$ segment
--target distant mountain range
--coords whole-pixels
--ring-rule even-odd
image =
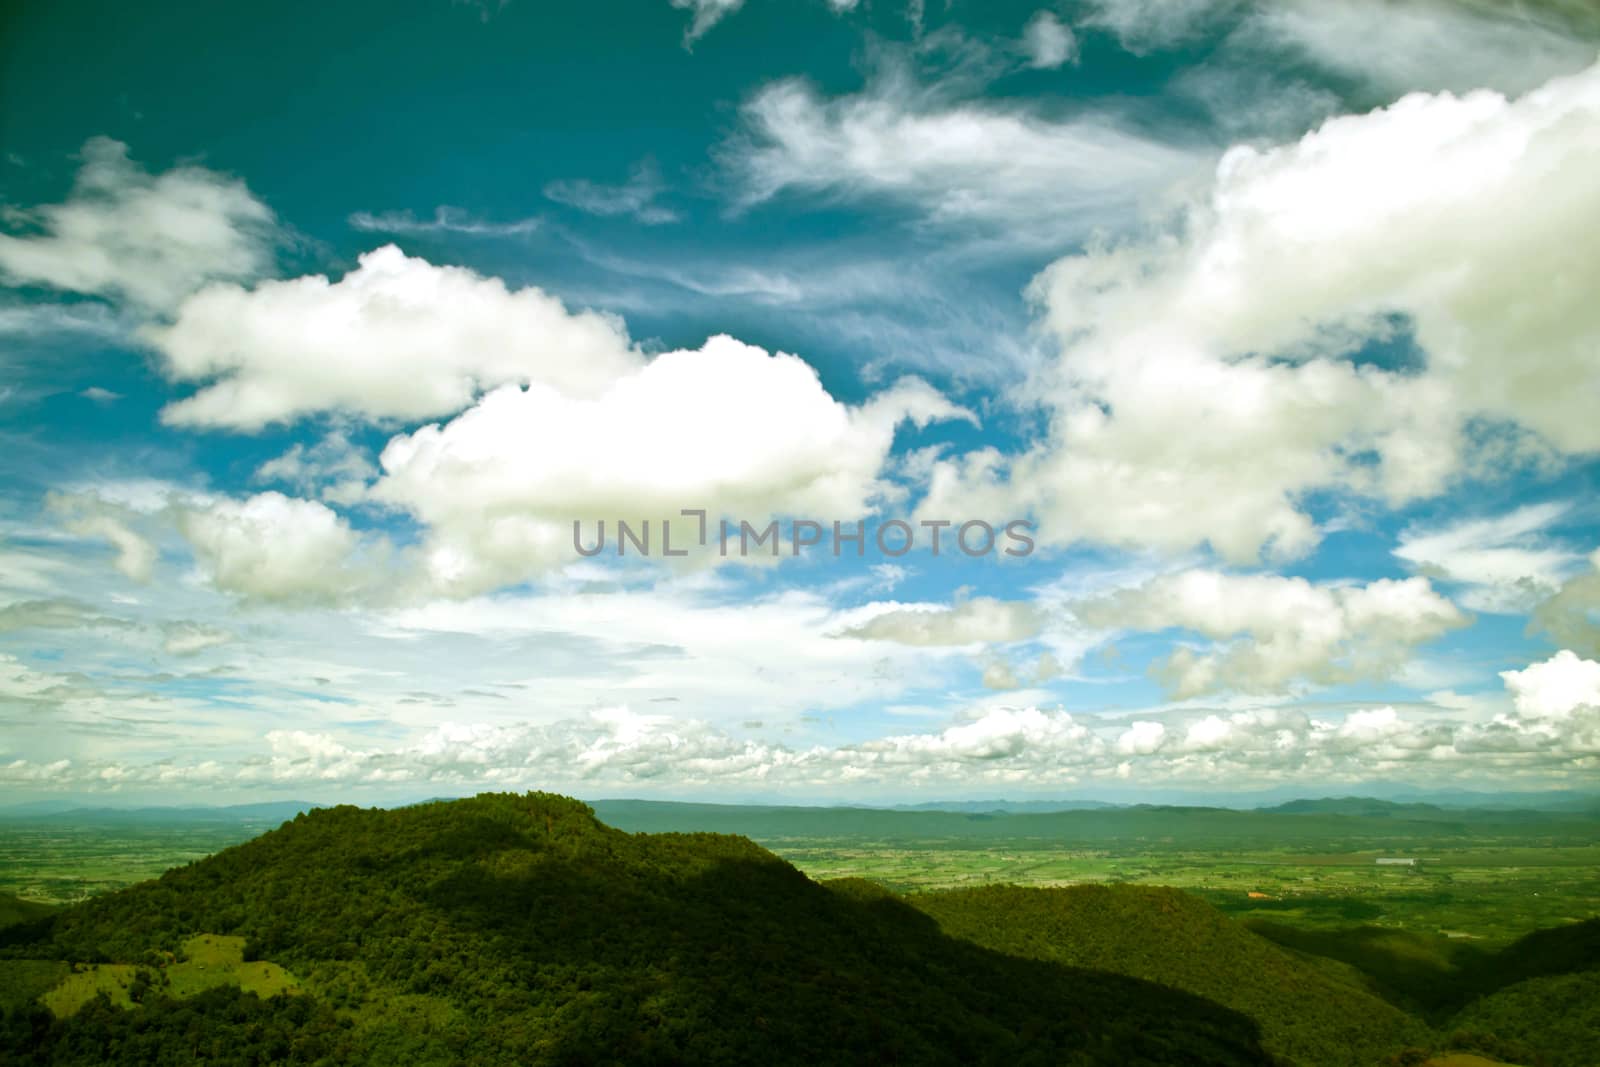
[[[1267,805],[1244,797],[1231,797],[1228,802],[1203,803],[1196,799],[1183,803],[1123,802],[1083,798],[1052,800],[965,799],[897,804],[762,804],[714,803],[632,798],[605,798],[592,801],[597,810],[629,812],[651,809],[689,814],[845,811],[1041,814],[1072,812],[1186,808],[1302,814],[1337,814],[1376,817],[1405,817],[1430,820],[1454,817],[1462,810],[1600,813],[1600,793],[1570,791],[1493,793],[1462,791],[1420,793],[1401,799],[1359,795],[1313,798],[1290,798]],[[0,805],[0,820],[60,819],[66,821],[160,821],[175,822],[285,819],[329,804],[300,800],[272,801],[226,805],[106,805],[60,798]],[[432,797],[414,802],[383,804],[390,809],[454,798]]]
[[[303,801],[290,800],[215,806],[194,805],[182,806],[144,806],[140,807],[78,806],[59,807],[49,802],[0,807],[0,819],[102,824],[152,822],[178,823],[189,822],[280,822],[324,805]]]

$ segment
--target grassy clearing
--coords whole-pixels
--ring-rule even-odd
[[[243,961],[245,938],[202,933],[183,942],[180,961],[168,965],[164,970],[167,988],[171,995],[182,998],[219,985],[236,985],[246,992],[254,992],[263,998],[298,991],[299,983],[295,976],[277,964],[266,961]]]
[[[41,1002],[58,1018],[65,1018],[74,1014],[101,993],[106,994],[114,1005],[124,1008],[133,1007],[131,989],[140,968],[130,964],[100,964],[96,965],[74,964],[72,973],[40,997]]]
[[[127,964],[93,964],[44,961],[0,961],[0,1005],[15,1008],[37,999],[59,1019],[72,1016],[97,995],[105,993],[114,1005],[124,1008],[135,1007],[136,983],[141,974],[151,993],[182,999],[219,986],[234,986],[263,998],[300,992],[300,981],[276,962],[243,960],[245,938],[202,933],[183,942],[181,957],[158,968]]]

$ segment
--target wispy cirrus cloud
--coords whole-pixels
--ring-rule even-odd
[[[626,216],[646,225],[660,225],[678,222],[682,217],[679,212],[656,202],[665,190],[657,166],[652,160],[647,159],[636,165],[626,183],[610,185],[583,179],[560,180],[547,183],[543,191],[546,198],[589,214],[609,217]]]
[[[1022,105],[952,98],[924,89],[906,63],[890,58],[861,92],[831,98],[801,79],[786,79],[765,86],[743,105],[741,131],[722,150],[722,161],[739,186],[739,204],[748,209],[786,193],[807,194],[830,200],[897,203],[937,226],[997,235],[1029,249],[1084,238],[1098,229],[1121,229],[1174,188],[1203,174],[1218,152],[1215,145],[1187,136],[1154,137],[1108,109],[1086,108],[1055,115]]]
[[[420,219],[409,211],[375,213],[363,211],[354,213],[347,220],[351,227],[360,231],[402,235],[433,234],[456,234],[481,237],[500,237],[523,236],[537,232],[544,226],[544,220],[536,216],[515,220],[499,222],[478,219],[462,209],[439,205],[431,219]]]

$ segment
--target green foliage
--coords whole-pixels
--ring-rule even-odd
[[[185,1000],[157,998],[132,1011],[116,1007],[104,995],[89,1002],[68,1020],[55,1020],[43,1009],[10,1012],[0,1019],[0,1051],[14,1067],[72,1067],[95,1064],[137,1064],[152,1067],[185,1067],[196,1062],[226,1067],[255,1067],[266,1064],[327,1064],[359,1062],[349,1040],[349,1024],[307,997],[276,997],[266,1001],[232,987],[217,987]]]
[[[0,893],[0,928],[33,921],[46,917],[53,910],[52,905],[40,902],[23,899],[9,893]]]
[[[390,811],[338,807],[299,816],[276,831],[150,882],[64,910],[43,923],[0,931],[0,956],[138,962],[154,951],[195,954],[194,936],[243,938],[242,963],[274,961],[302,977],[303,995],[262,1000],[230,987],[208,990],[188,999],[146,995],[144,1006],[120,1014],[100,1000],[43,1029],[35,1012],[7,1016],[8,1052],[50,1063],[189,1062],[198,1054],[235,1057],[216,1062],[493,1063],[838,1063],[1261,1064],[1269,1062],[1251,1020],[1198,997],[1151,983],[1005,955],[943,935],[931,919],[887,893],[829,891],[745,839],[703,834],[630,835],[599,824],[588,807],[558,796],[492,795]]]
[[[1442,1023],[1468,1002],[1524,980],[1600,969],[1600,918],[1532,932],[1498,951],[1490,951],[1444,937],[1370,926],[1333,930],[1312,930],[1261,921],[1249,922],[1250,929],[1283,946],[1349,963],[1371,978],[1375,989],[1389,1001]]]
[[[1548,1067],[1593,1067],[1600,1055],[1600,969],[1583,972],[1531,978],[1508,985],[1467,1005],[1451,1022],[1454,1030],[1479,1037],[1476,1042],[1463,1042],[1464,1046],[1494,1053],[1521,1063],[1535,1061]],[[1481,1035],[1491,1035],[1497,1046],[1483,1040]]]
[[[72,973],[71,964],[56,960],[0,960],[0,1011],[20,1009],[28,1005]]]
[[[1406,1045],[1429,1041],[1427,1027],[1362,989],[1359,977],[1304,960],[1257,936],[1193,896],[1175,890],[1135,886],[1082,886],[1063,889],[1000,887],[918,894],[907,899],[935,919],[946,932],[1004,952],[1143,978],[1192,992],[1247,1014],[1261,1023],[1265,1045],[1274,1053],[1309,1067],[1358,1067]]]
[[[1310,929],[1254,919],[1247,924],[1250,930],[1286,948],[1344,962],[1371,978],[1374,990],[1390,1002],[1410,1010],[1434,1016],[1457,1005],[1460,995],[1455,985],[1457,958],[1476,951],[1470,947],[1456,944],[1443,936],[1417,933],[1385,927],[1364,926],[1327,930]]]

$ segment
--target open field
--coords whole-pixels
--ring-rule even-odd
[[[209,989],[228,985],[263,998],[299,992],[299,979],[274,962],[244,960],[245,938],[202,933],[186,940],[176,958],[167,952],[158,966],[121,963],[71,963],[30,960],[0,960],[0,1004],[13,1008],[36,998],[57,1018],[69,1018],[100,994],[105,993],[113,1005],[127,1009],[143,998],[142,989],[177,998],[186,998]]]
[[[1128,883],[1171,886],[1192,891],[1231,915],[1319,927],[1336,927],[1359,923],[1389,925],[1458,939],[1502,943],[1534,929],[1600,914],[1600,845],[1508,851],[1502,847],[1433,849],[1414,867],[1379,867],[1374,853],[1302,855],[1266,849],[1225,854],[1174,849],[1147,851],[1021,849],[1013,847],[884,849],[815,842],[789,844],[779,841],[766,845],[815,878],[862,877],[899,890],[935,889],[1004,883],[1033,886],[1058,886],[1089,883]]]
[[[1600,914],[1600,821],[1586,814],[1405,809],[1393,817],[1190,808],[1141,808],[1020,814],[860,809],[780,808],[604,801],[594,804],[602,820],[631,831],[711,831],[746,835],[818,880],[859,876],[903,892],[1007,883],[1030,886],[1125,883],[1174,886],[1196,893],[1233,916],[1315,929],[1379,925],[1490,948],[1535,929]],[[0,892],[59,905],[127,886],[257,836],[279,820],[254,817],[206,822],[156,819],[72,823],[62,819],[0,821]],[[1415,865],[1378,865],[1379,857],[1415,860]]]
[[[100,809],[44,815],[0,817],[0,892],[31,901],[61,904],[74,902],[156,877],[168,869],[190,863],[271,830],[311,805],[291,802],[221,808],[130,810]]]

